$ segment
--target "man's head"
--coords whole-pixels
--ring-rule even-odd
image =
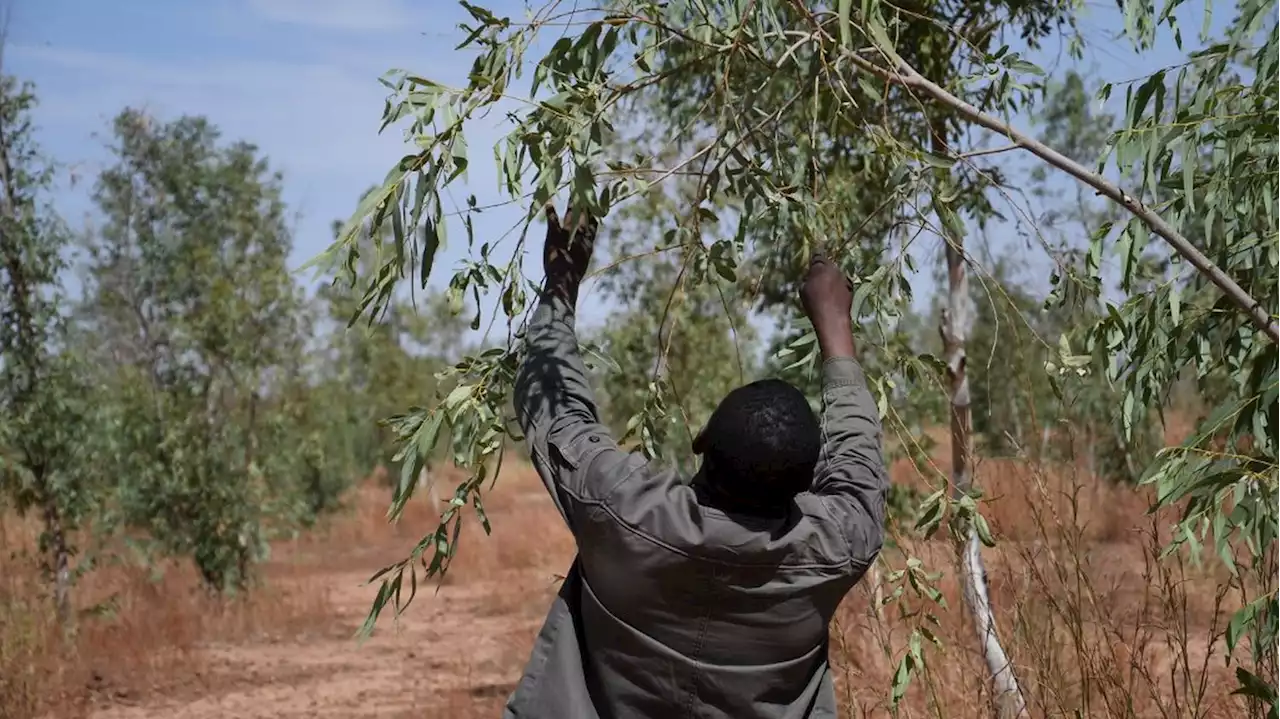
[[[762,380],[743,386],[729,393],[716,409],[704,429],[694,441],[693,450],[704,458],[704,475],[714,494],[738,506],[767,510],[785,508],[794,496],[810,487],[820,451],[821,433],[818,421],[802,392],[782,380]]]

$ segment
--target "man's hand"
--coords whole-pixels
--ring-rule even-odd
[[[848,278],[822,255],[815,254],[801,290],[801,298],[804,309],[814,327],[824,359],[854,356],[851,315],[852,299],[852,285]]]
[[[586,274],[594,247],[598,227],[596,219],[583,213],[575,214],[572,209],[568,209],[563,226],[553,205],[548,204],[545,210],[547,230],[543,256],[546,291],[576,304],[579,286]]]

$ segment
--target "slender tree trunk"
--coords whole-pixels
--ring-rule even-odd
[[[883,577],[878,560],[872,563],[869,571],[870,577],[870,596],[873,606],[873,614],[877,621],[884,622],[883,608],[884,604]]]
[[[42,501],[42,509],[45,526],[45,537],[47,557],[53,584],[55,609],[59,623],[65,629],[70,628],[71,614],[71,605],[70,592],[71,588],[70,549],[57,503],[49,493]]]
[[[257,485],[259,473],[255,465],[258,447],[258,437],[256,431],[257,410],[260,399],[256,387],[250,393],[248,413],[245,462],[246,477],[250,492],[259,493]],[[254,527],[242,526],[238,539],[237,572],[237,589],[248,589],[252,562],[257,548],[257,531],[251,531]],[[253,382],[258,382],[257,372],[253,372]],[[252,523],[256,526],[258,520],[254,519]]]
[[[418,475],[417,482],[419,491],[424,489],[428,492],[428,496],[432,507],[439,512],[441,503],[435,477],[431,473],[429,467],[424,464]]]
[[[1097,478],[1098,474],[1098,441],[1096,435],[1091,431],[1087,431],[1088,450],[1087,459],[1088,457],[1087,474],[1091,481]]]
[[[1014,426],[1014,450],[1021,450],[1025,445],[1027,437],[1024,433],[1024,428],[1019,407],[1019,403],[1015,398],[1010,398],[1011,413]]]
[[[246,430],[246,453],[245,462],[246,470],[252,477],[258,446],[258,438],[256,432],[256,424],[259,395],[255,388],[250,394],[248,412],[248,420]]]
[[[1131,450],[1131,445],[1126,439],[1122,431],[1113,425],[1111,430],[1118,449],[1122,454],[1128,481],[1136,481],[1140,478],[1140,473]]]
[[[942,312],[940,327],[950,385],[952,465],[951,490],[953,499],[965,495],[971,487],[972,427],[970,388],[966,369],[966,342],[973,320],[974,310],[969,291],[962,236],[947,236],[945,254],[948,277],[947,303]],[[999,640],[986,583],[986,574],[981,555],[979,538],[971,524],[964,528],[965,535],[958,545],[959,569],[963,598],[979,639],[982,653],[994,686],[995,708],[1002,719],[1025,716],[1025,703],[1008,657]],[[945,153],[946,149],[940,127],[934,127],[934,150]]]

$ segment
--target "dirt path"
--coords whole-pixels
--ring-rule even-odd
[[[361,644],[351,638],[366,616],[375,588],[361,585],[381,564],[367,549],[358,554],[330,554],[324,563],[301,571],[308,587],[324,587],[329,594],[330,617],[312,630],[287,639],[256,638],[248,642],[204,646],[203,674],[163,696],[147,696],[134,703],[119,697],[90,714],[95,719],[193,719],[315,717],[497,717],[519,674],[556,586],[556,573],[565,569],[564,551],[528,554],[530,535],[546,534],[537,526],[549,519],[550,508],[522,496],[505,511],[506,533],[472,543],[473,563],[463,567],[436,593],[423,586],[409,611],[396,622],[384,618],[374,636]]]

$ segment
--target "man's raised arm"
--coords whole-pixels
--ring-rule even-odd
[[[553,207],[546,207],[548,229],[543,256],[545,279],[541,297],[526,330],[526,354],[516,375],[514,401],[518,421],[527,438],[533,463],[561,514],[573,528],[571,504],[592,492],[589,481],[593,464],[602,465],[605,453],[625,459],[599,418],[580,353],[575,330],[575,310],[579,287],[589,265],[597,228],[595,219],[574,217],[570,210],[563,227]]]
[[[823,453],[813,488],[843,526],[855,564],[865,565],[873,561],[883,542],[885,515],[885,500],[888,484],[881,451],[881,428],[876,404],[867,387],[863,371],[856,359],[852,330],[851,309],[852,294],[847,278],[820,255],[813,260],[802,290],[802,300],[806,312],[813,324],[823,358]]]

